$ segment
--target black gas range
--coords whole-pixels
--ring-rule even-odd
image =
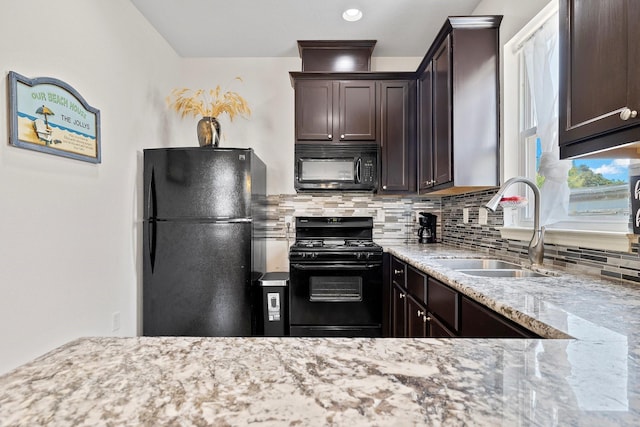
[[[381,336],[382,290],[382,247],[372,241],[373,221],[371,217],[296,217],[296,239],[289,252],[290,268],[290,333],[294,336]]]

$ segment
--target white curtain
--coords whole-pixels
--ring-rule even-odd
[[[558,131],[559,120],[558,115],[559,80],[558,67],[559,56],[558,51],[558,14],[556,13],[528,40],[523,44],[523,52],[530,89],[535,109],[537,121],[537,134],[541,141],[542,152],[538,172],[546,178],[541,188],[540,225],[546,225],[567,219],[570,193],[567,181],[568,172],[571,167],[571,161],[559,160]]]

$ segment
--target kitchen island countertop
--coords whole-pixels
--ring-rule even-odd
[[[498,281],[465,276],[439,265],[438,259],[453,257],[473,257],[473,253],[431,244],[428,248],[417,246],[388,246],[387,251],[539,333],[556,339],[244,338],[139,337],[125,338],[82,338],[64,345],[0,377],[0,425],[244,425],[253,423],[265,425],[486,425],[637,425],[640,420],[640,290],[634,286],[559,272],[553,276],[534,280]]]

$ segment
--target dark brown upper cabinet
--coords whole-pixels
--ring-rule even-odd
[[[620,146],[640,140],[640,80],[637,75],[640,68],[640,50],[637,45],[640,40],[640,2],[636,0],[595,1],[591,0],[560,0],[560,23],[559,46],[560,62],[559,133],[560,157],[564,159],[605,151],[598,154],[607,157],[637,157],[637,146]]]
[[[379,187],[381,193],[416,193],[416,173],[415,114],[416,87],[415,80],[411,80],[383,81],[378,83],[378,92],[380,96],[380,160],[381,174]]]
[[[375,81],[356,80],[315,80],[297,79],[295,83],[295,110],[296,142],[332,142],[337,143],[360,142],[377,142],[376,107],[376,86]]]
[[[455,194],[499,185],[499,28],[502,16],[474,16],[470,17],[449,17],[435,39],[417,70],[418,90],[418,189],[420,193],[443,194]]]

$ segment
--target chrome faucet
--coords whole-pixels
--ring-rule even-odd
[[[532,190],[534,194],[534,232],[528,248],[528,256],[532,264],[543,264],[544,254],[544,227],[540,228],[540,193],[538,188],[535,183],[528,179],[523,177],[515,177],[506,181],[488,203],[484,207],[490,211],[495,212],[505,192],[512,184],[520,182],[528,185]]]

